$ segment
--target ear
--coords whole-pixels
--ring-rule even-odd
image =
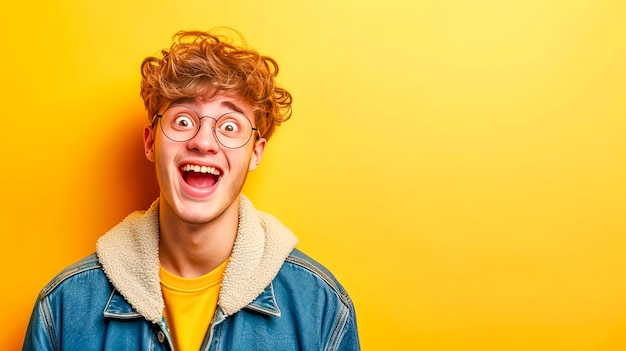
[[[260,138],[255,142],[254,147],[252,151],[252,155],[249,166],[249,171],[251,171],[255,170],[260,163],[262,155],[263,154],[266,143],[266,139],[262,138]]]
[[[145,154],[148,160],[149,160],[154,163],[155,159],[154,146],[155,142],[154,135],[155,134],[152,125],[147,125],[144,129],[143,137]]]

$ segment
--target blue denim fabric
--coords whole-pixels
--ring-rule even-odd
[[[286,260],[278,274],[269,286],[250,304],[233,315],[227,316],[218,308],[212,324],[207,331],[201,350],[271,351],[304,350],[336,350],[349,351],[360,350],[354,307],[346,292],[329,271],[298,250],[294,250]],[[35,305],[27,331],[23,347],[23,351],[42,350],[86,351],[93,350],[173,350],[166,322],[156,324],[148,321],[133,309],[109,282],[94,254],[65,269],[42,290]]]

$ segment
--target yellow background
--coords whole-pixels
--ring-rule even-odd
[[[134,209],[145,208],[158,193],[150,165],[143,157],[141,137],[146,118],[138,94],[140,60],[168,44],[178,29],[207,29],[221,24],[238,28],[254,48],[277,59],[281,67],[280,81],[294,93],[294,114],[269,143],[261,168],[250,175],[245,191],[260,209],[273,213],[294,230],[301,240],[301,248],[330,268],[346,286],[356,305],[363,349],[372,350],[626,350],[626,207],[626,2],[619,0],[432,0],[338,1],[334,0],[126,1],[13,1],[2,6],[0,44],[2,172],[0,176],[1,350],[18,350],[36,294],[59,270],[93,251],[96,238]]]

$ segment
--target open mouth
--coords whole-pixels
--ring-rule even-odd
[[[183,180],[189,185],[196,188],[209,188],[217,183],[222,172],[214,167],[208,166],[203,166],[190,164],[186,164],[181,167],[182,175]]]

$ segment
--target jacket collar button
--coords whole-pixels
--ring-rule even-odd
[[[158,331],[157,336],[159,342],[162,343],[165,341],[165,335],[163,331]]]

